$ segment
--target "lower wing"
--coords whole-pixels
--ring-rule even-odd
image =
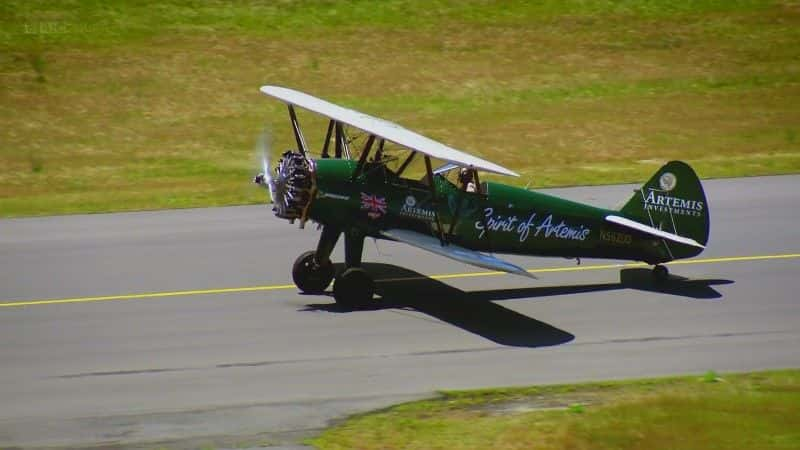
[[[468,249],[452,244],[442,245],[439,239],[420,233],[408,230],[398,229],[392,229],[381,232],[383,235],[390,239],[408,244],[415,247],[468,264],[492,270],[501,271],[536,279],[536,277],[524,269],[518,266],[490,255]]]

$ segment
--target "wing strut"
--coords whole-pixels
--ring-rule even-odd
[[[335,127],[336,136],[335,153],[335,158],[342,158],[343,154],[349,159],[351,158],[349,148],[347,142],[346,137],[342,123],[337,121]]]
[[[455,228],[458,222],[459,218],[460,209],[464,199],[463,196],[467,191],[469,183],[465,182],[461,187],[460,192],[453,215],[452,221],[449,228],[447,235],[452,236]],[[477,183],[478,177],[477,171],[473,168],[469,168],[471,175],[475,178],[476,182],[476,188],[479,192],[479,188]],[[484,225],[484,230],[486,230],[485,223]]]
[[[409,155],[404,161],[399,168],[397,172],[397,177],[400,177],[405,170],[411,162],[415,156],[417,152],[416,151],[412,151]]]
[[[356,179],[362,172],[367,160],[368,155],[375,140],[375,135],[371,134],[368,139],[362,152],[359,159],[358,164],[351,177],[351,181]]]
[[[383,158],[383,152],[385,143],[385,139],[380,139],[378,148],[375,155],[374,159],[376,162],[380,162]]]
[[[436,190],[430,157],[426,154],[424,160],[425,158],[426,173],[429,187],[431,191],[432,198],[432,202],[440,243],[444,247],[447,243],[445,238],[440,216],[439,211],[438,198],[437,200]]]
[[[476,192],[480,194],[483,194],[481,186],[480,178],[479,177],[478,170],[473,168],[473,176],[474,174]]]
[[[288,104],[288,108],[291,121],[293,129],[299,152],[303,154],[303,156],[307,156],[307,149],[305,141],[303,136],[292,104]]]
[[[329,148],[330,140],[333,130],[335,124],[335,120],[330,120],[327,130],[321,155],[322,158],[330,158],[329,152]]]
[[[485,234],[484,234],[487,240],[488,248],[492,250],[491,237],[491,232],[488,226],[486,219],[485,214],[480,215]],[[488,198],[488,184],[487,187],[487,191],[485,192],[483,191],[477,169],[474,173],[475,178],[476,190],[479,195],[485,196],[485,198]]]

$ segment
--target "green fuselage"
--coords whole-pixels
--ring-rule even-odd
[[[472,250],[502,253],[546,256],[612,258],[658,263],[692,255],[671,255],[660,239],[607,222],[604,217],[620,212],[591,206],[494,182],[483,183],[478,192],[468,192],[441,176],[433,176],[435,190],[423,181],[400,178],[380,164],[368,165],[354,180],[355,160],[320,159],[315,161],[316,191],[307,216],[315,221],[345,230],[356,229],[369,236],[381,238],[381,230],[403,228],[431,235]]]

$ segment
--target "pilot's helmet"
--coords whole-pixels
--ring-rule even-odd
[[[466,168],[461,168],[459,172],[458,178],[460,183],[466,183],[470,181],[472,177],[470,171]]]

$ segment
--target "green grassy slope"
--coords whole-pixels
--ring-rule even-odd
[[[531,449],[555,450],[696,449],[800,449],[800,370],[788,370],[747,374],[726,375],[721,378],[712,373],[702,376],[525,388],[494,389],[443,393],[439,399],[403,404],[385,410],[353,417],[330,429],[309,442],[321,449],[400,449]]]
[[[284,107],[258,93],[258,86],[269,83],[290,86],[393,120],[442,141],[510,167],[523,175],[516,183],[543,186],[643,181],[663,161],[680,158],[694,165],[702,177],[794,173],[800,171],[800,6],[791,1],[621,1],[469,2],[408,0],[379,2],[358,1],[198,2],[70,2],[8,1],[0,3],[0,217],[9,216],[250,203],[265,199],[248,181],[257,168],[253,146],[259,130],[271,123],[277,148],[292,145]],[[322,121],[307,115],[300,119],[318,146]]]

